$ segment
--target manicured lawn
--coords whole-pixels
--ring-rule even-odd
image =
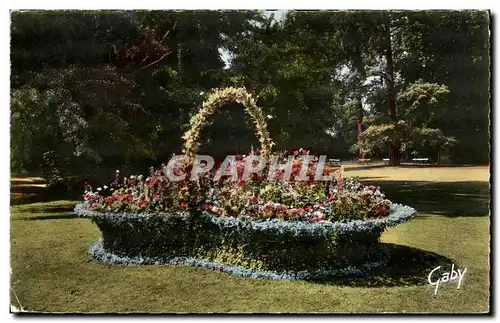
[[[130,267],[104,264],[91,260],[87,254],[88,245],[99,238],[98,228],[88,220],[75,218],[71,211],[76,201],[58,201],[20,204],[23,192],[17,185],[39,184],[38,180],[20,179],[11,182],[16,193],[11,197],[19,201],[11,209],[11,302],[18,308],[22,307],[28,311],[65,312],[179,312],[196,313],[219,312],[347,312],[362,313],[385,312],[487,312],[489,308],[489,234],[489,167],[406,167],[400,168],[347,166],[346,176],[358,176],[367,181],[381,186],[391,200],[415,207],[421,213],[410,222],[390,229],[383,235],[383,242],[390,243],[395,253],[392,262],[388,267],[364,278],[345,279],[337,282],[275,281],[239,278],[214,271],[185,267],[147,266]],[[457,290],[455,284],[443,284],[434,298],[432,286],[426,285],[427,276],[431,270],[440,265],[447,270],[452,263],[467,270],[461,289]],[[28,194],[32,194],[32,201],[42,187],[32,187]]]

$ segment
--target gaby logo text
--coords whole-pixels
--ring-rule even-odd
[[[441,266],[436,267],[430,272],[428,276],[428,280],[429,284],[435,287],[434,295],[436,295],[438,290],[441,283],[452,283],[458,279],[457,289],[460,289],[461,284],[467,270],[467,268],[454,270],[454,264],[452,264],[450,272],[445,272],[440,276],[434,273],[439,270]]]

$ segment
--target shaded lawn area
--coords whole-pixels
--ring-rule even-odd
[[[387,167],[376,169],[347,168],[346,176],[358,176],[383,187],[390,199],[415,207],[420,213],[415,220],[387,230],[381,239],[393,252],[393,258],[387,268],[378,270],[363,278],[340,279],[334,282],[277,281],[240,278],[209,270],[188,267],[107,265],[90,259],[87,254],[88,245],[100,237],[97,227],[88,220],[75,218],[72,212],[75,201],[59,201],[14,205],[11,210],[11,303],[19,308],[14,292],[25,310],[53,312],[151,312],[162,313],[175,312],[196,313],[219,312],[324,312],[347,313],[402,312],[485,312],[489,310],[489,177],[488,168],[441,168],[441,172],[428,168],[412,169]],[[437,266],[449,269],[452,263],[467,270],[461,289],[457,290],[455,284],[443,284],[434,298],[432,286],[425,285],[428,273]]]

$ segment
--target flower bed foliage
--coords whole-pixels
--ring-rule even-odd
[[[245,169],[250,163],[255,166],[255,154],[270,160],[272,144],[265,127],[265,121],[253,98],[242,89],[229,88],[215,91],[191,121],[191,128],[185,135],[184,157],[173,171],[174,175],[190,174],[194,164],[199,134],[216,107],[231,99],[242,103],[254,120],[262,147],[261,151],[253,151],[247,156],[239,156],[225,169],[232,175],[223,175],[218,181],[213,176],[222,167],[219,163],[212,171],[201,174],[193,180],[189,175],[179,181],[170,180],[168,164],[157,170],[151,169],[149,176],[135,175],[122,178],[118,169],[114,181],[96,189],[86,183],[84,201],[74,209],[78,215],[91,218],[99,227],[103,234],[102,248],[106,253],[110,253],[121,259],[128,257],[157,259],[166,264],[176,257],[193,258],[226,265],[246,268],[255,272],[317,271],[375,262],[383,256],[378,241],[385,227],[405,221],[416,213],[414,209],[390,203],[378,187],[362,185],[356,178],[344,178],[342,166],[330,180],[317,180],[317,174],[328,175],[328,169],[322,170],[320,160],[302,149],[294,151],[290,157],[282,156],[276,160],[279,164],[290,163],[290,175],[283,168],[266,165],[262,170],[245,177]],[[231,166],[237,170],[231,174]]]

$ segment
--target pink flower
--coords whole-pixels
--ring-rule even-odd
[[[296,150],[294,151],[293,152],[293,156],[297,156],[298,155],[298,151]]]
[[[324,207],[325,206],[324,202],[320,202],[317,204],[321,207]]]
[[[188,206],[186,202],[184,201],[181,202],[181,206],[183,209],[187,209]]]
[[[160,198],[160,194],[156,193],[153,194],[153,199],[155,199],[156,200]]]
[[[257,196],[253,195],[252,195],[249,200],[250,202],[255,203],[259,200],[258,199]]]
[[[307,212],[311,212],[312,211],[312,207],[309,205],[304,208]]]
[[[337,187],[340,189],[344,188],[343,187],[343,179],[341,178],[339,178],[337,182]]]

